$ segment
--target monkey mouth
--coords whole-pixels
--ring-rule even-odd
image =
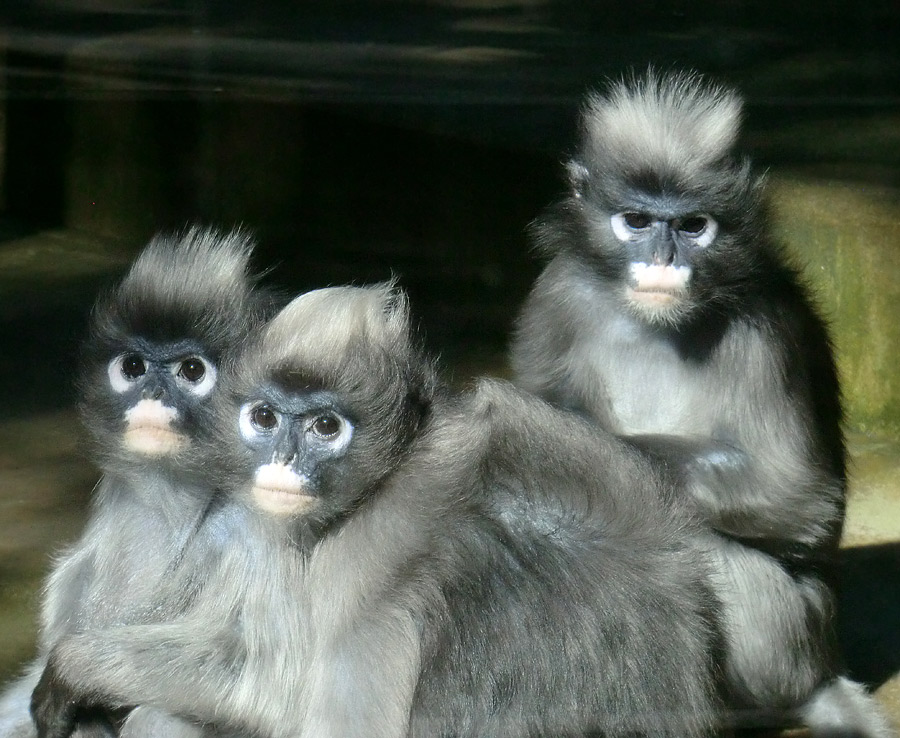
[[[652,265],[644,263],[631,263],[630,268],[630,279],[625,293],[629,301],[652,308],[668,306],[679,300],[686,294],[691,272],[690,267],[682,266],[677,267],[671,266]]]
[[[124,446],[130,450],[147,456],[156,457],[174,454],[187,445],[187,438],[167,427],[144,425],[128,428],[123,437]]]
[[[666,290],[644,290],[633,288],[629,288],[626,293],[629,300],[633,302],[642,303],[650,306],[657,305],[661,306],[668,305],[676,301],[680,297],[680,293]]]
[[[260,509],[278,516],[299,514],[306,511],[317,502],[317,498],[309,492],[309,482],[286,465],[271,463],[260,467],[257,471],[251,491],[254,502]]]
[[[188,444],[188,438],[173,428],[172,423],[178,418],[178,412],[173,408],[164,405],[158,400],[143,399],[125,413],[126,428],[123,437],[123,445],[129,450],[146,456],[159,457],[176,453]]]

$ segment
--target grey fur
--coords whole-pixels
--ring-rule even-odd
[[[107,366],[115,356],[133,351],[202,353],[213,366],[227,360],[230,352],[254,325],[262,323],[268,299],[255,289],[247,267],[253,244],[240,230],[224,234],[193,227],[179,237],[157,236],[147,245],[118,286],[100,298],[94,308],[79,381],[82,420],[93,441],[94,457],[104,474],[95,491],[91,516],[81,539],[57,557],[46,585],[42,606],[38,656],[29,673],[7,690],[0,726],[0,736],[34,736],[27,700],[45,665],[49,650],[65,636],[91,628],[148,620],[162,616],[156,594],[191,546],[212,546],[215,530],[204,524],[213,505],[213,488],[204,468],[192,463],[197,441],[206,433],[211,419],[205,398],[187,404],[185,395],[173,394],[163,400],[181,411],[179,430],[189,441],[174,454],[149,457],[132,451],[123,442],[123,413],[132,400],[126,400],[111,389]],[[110,734],[102,725],[84,723],[77,735]]]
[[[713,535],[700,543],[712,546],[728,644],[725,666],[732,707],[741,722],[804,721],[817,732],[882,737],[889,733],[875,703],[848,680],[838,679],[833,630],[833,600],[827,573],[839,540],[844,515],[845,463],[838,384],[826,328],[815,312],[798,277],[773,242],[763,199],[763,182],[731,150],[738,133],[740,102],[735,94],[689,74],[662,75],[651,71],[646,76],[615,84],[608,94],[591,97],[584,111],[582,147],[568,167],[572,191],[534,226],[537,245],[550,259],[520,314],[511,353],[516,382],[543,397],[582,413],[649,453],[676,478]],[[636,263],[678,267],[691,275],[683,292],[644,295],[644,306],[633,297]],[[678,224],[699,214],[718,228],[711,243],[698,245],[676,231]],[[835,694],[866,720],[828,724],[828,710],[809,707]],[[616,214],[625,212],[636,228],[616,227]],[[637,253],[642,242],[653,246]]]
[[[188,611],[166,623],[127,625],[74,635],[54,649],[49,676],[38,691],[38,712],[52,737],[70,698],[145,705],[259,735],[328,738],[537,737],[603,735],[698,736],[706,733],[718,709],[710,671],[717,630],[704,560],[689,543],[698,532],[642,455],[585,421],[500,382],[483,380],[471,391],[454,394],[436,380],[431,364],[410,340],[406,301],[387,284],[371,288],[335,288],[307,293],[288,306],[245,353],[230,392],[219,397],[222,436],[210,447],[216,459],[231,462],[230,500],[220,511],[233,535]],[[297,425],[295,452],[270,456],[304,471],[312,513],[288,516],[266,514],[254,505],[255,476],[268,437],[275,446]],[[352,429],[352,437],[338,457],[302,430],[327,412],[345,418],[334,438]],[[245,435],[238,418],[260,407],[278,418],[257,434]]]
[[[28,665],[21,676],[6,686],[0,699],[0,734],[5,738],[34,738],[36,732],[29,711],[31,695],[43,671],[45,664],[45,658],[38,658],[33,663]]]

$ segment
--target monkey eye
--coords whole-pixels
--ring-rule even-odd
[[[616,238],[623,243],[628,243],[633,241],[637,238],[653,223],[653,219],[649,214],[633,211],[627,211],[612,215],[610,219],[610,224]]]
[[[113,359],[107,367],[107,373],[112,389],[118,393],[123,393],[131,389],[138,380],[147,373],[147,364],[139,354],[133,353],[119,356]]]
[[[278,412],[269,404],[262,402],[245,404],[240,410],[240,428],[242,435],[246,438],[253,438],[262,434],[268,435],[278,426],[280,417]]]
[[[341,431],[341,421],[335,416],[331,414],[325,414],[315,418],[310,428],[314,434],[326,440],[334,438]]]
[[[130,381],[135,381],[146,373],[146,366],[144,361],[138,354],[130,354],[121,358],[121,375]]]
[[[178,376],[192,383],[199,382],[205,376],[206,370],[204,362],[199,357],[191,357],[181,362],[177,372]]]
[[[678,225],[678,230],[693,235],[698,235],[706,228],[707,220],[704,216],[691,216],[680,221]]]
[[[345,449],[352,439],[354,432],[353,424],[341,415],[332,411],[327,411],[311,416],[307,428],[312,437],[310,441],[318,441],[327,445],[330,453],[340,453]]]
[[[240,410],[239,427],[241,434],[245,440],[250,441],[258,440],[260,436],[270,436],[277,428],[281,421],[281,415],[274,407],[267,403],[258,401],[245,404]]]
[[[637,230],[641,230],[646,228],[651,224],[652,220],[648,214],[637,212],[627,212],[622,214],[622,218],[624,222],[630,229]]]
[[[216,384],[217,374],[214,365],[206,359],[196,355],[185,358],[169,365],[171,371],[182,388],[192,395],[199,397],[204,397],[210,393]]]
[[[275,428],[278,423],[278,419],[274,410],[270,407],[266,405],[261,405],[254,408],[250,413],[250,423],[258,430],[267,432]]]
[[[679,220],[672,221],[672,226],[680,233],[691,240],[696,246],[703,247],[707,247],[715,240],[718,230],[718,226],[715,220],[707,215],[691,215]]]

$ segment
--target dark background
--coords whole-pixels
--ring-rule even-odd
[[[528,249],[524,228],[561,188],[560,165],[575,138],[577,108],[585,92],[633,68],[694,68],[739,88],[747,99],[746,147],[762,166],[813,166],[831,175],[897,184],[900,160],[900,4],[893,2],[590,2],[565,0],[425,2],[235,2],[154,0],[5,2],[0,64],[5,86],[2,205],[7,231],[58,228],[116,242],[132,253],[154,232],[195,221],[227,227],[241,223],[259,235],[259,265],[278,265],[272,278],[291,290],[399,275],[435,347],[454,356],[460,347],[495,357],[538,265]]]

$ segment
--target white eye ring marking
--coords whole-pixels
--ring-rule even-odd
[[[178,385],[190,393],[198,397],[206,397],[214,389],[217,379],[217,371],[213,363],[200,356],[194,356],[182,359],[169,365],[169,369],[175,378]],[[196,382],[192,382],[179,374],[185,362],[191,359],[200,361],[203,365],[205,371],[201,379]]]
[[[121,394],[132,389],[137,382],[143,377],[146,372],[133,379],[126,377],[124,373],[124,362],[126,358],[138,355],[132,352],[117,356],[107,365],[107,373],[110,384],[113,390],[117,393]],[[146,366],[146,362],[141,359]]]
[[[716,221],[707,215],[700,216],[706,221],[705,226],[702,230],[695,234],[682,231],[683,234],[692,239],[697,246],[705,248],[711,244],[716,237],[718,230],[718,225]]]
[[[255,440],[261,436],[270,435],[279,426],[281,421],[280,414],[265,402],[254,401],[246,404],[241,407],[239,418],[239,429],[242,436],[245,440]],[[254,412],[263,407],[267,407],[272,412],[276,422],[272,427],[267,429],[261,428],[254,422],[253,417]]]
[[[629,242],[634,240],[636,235],[645,229],[636,229],[629,226],[626,221],[626,216],[632,212],[627,210],[626,212],[616,213],[610,217],[610,224],[616,238],[623,243]]]
[[[330,445],[334,451],[340,451],[348,446],[352,438],[354,430],[354,426],[345,418],[335,412],[327,411],[315,415],[309,423],[307,429],[320,443],[324,443]],[[335,419],[338,423],[338,428],[334,433],[328,434],[323,434],[316,430],[315,426],[318,421],[326,417]]]
[[[707,247],[714,241],[718,232],[718,223],[711,217],[704,214],[689,217],[702,218],[705,222],[704,227],[695,233],[678,229],[680,234],[694,242],[698,247]],[[610,216],[610,224],[615,236],[620,242],[627,243],[635,240],[635,236],[644,230],[643,228],[636,228],[629,226],[626,219],[631,211],[621,212]]]

